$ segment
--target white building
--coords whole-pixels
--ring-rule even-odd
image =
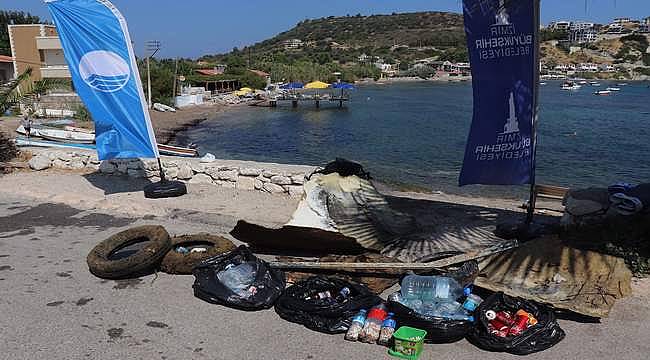
[[[572,22],[569,27],[569,30],[573,31],[582,30],[592,29],[596,26],[593,22],[575,21],[577,22]]]
[[[570,29],[571,23],[570,21],[557,21],[549,23],[548,28],[552,30],[559,31],[566,31]]]
[[[620,18],[615,18],[613,22],[613,23],[618,24],[626,24],[632,22],[631,18],[627,17],[622,17]]]
[[[580,44],[587,43],[591,43],[597,41],[598,33],[595,29],[591,28],[572,30],[569,34],[569,40],[574,43],[578,43]]]
[[[285,40],[283,43],[285,50],[290,50],[301,49],[304,45],[302,40],[298,39],[288,39],[290,40]]]
[[[599,67],[597,64],[589,63],[582,63],[577,66],[576,70],[582,72],[597,72],[599,71]]]

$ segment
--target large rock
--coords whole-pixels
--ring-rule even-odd
[[[201,173],[205,172],[205,168],[207,168],[203,165],[204,164],[191,162],[190,165],[191,168],[193,172],[197,173]]]
[[[255,179],[254,180],[254,186],[255,190],[263,190],[263,188],[264,182],[263,182],[257,178]]]
[[[141,161],[144,169],[147,170],[158,170],[158,164],[157,160],[147,159]]]
[[[193,184],[214,184],[213,179],[208,175],[200,173],[201,174],[196,174],[190,179],[188,183]]]
[[[239,171],[240,175],[245,176],[251,176],[255,177],[261,175],[263,171],[262,169],[252,168],[244,168]]]
[[[291,179],[294,184],[303,185],[305,180],[305,175],[303,174],[296,174],[291,176]]]
[[[278,173],[274,171],[266,170],[265,169],[262,173],[262,176],[268,178],[270,178],[274,176],[278,175]]]
[[[216,180],[215,183],[216,184],[219,186],[225,187],[228,188],[234,188],[236,187],[236,183],[234,182],[223,180]]]
[[[70,152],[67,152],[63,153],[59,153],[58,155],[58,159],[62,160],[67,162],[72,160],[73,156],[74,153]]]
[[[138,160],[132,160],[127,163],[127,168],[131,170],[136,170],[141,169],[143,168],[142,163]]]
[[[177,178],[179,172],[179,168],[174,166],[175,167],[167,167],[164,172],[166,177],[170,179],[174,179]]]
[[[109,161],[102,161],[99,166],[99,171],[103,173],[110,174],[112,174],[116,172],[116,166],[112,163]]]
[[[218,172],[218,176],[219,180],[224,180],[228,181],[235,182],[238,180],[238,170],[228,170],[224,171],[220,171]]]
[[[270,179],[263,176],[258,176],[256,179],[264,183],[271,182],[271,180]]]
[[[55,152],[48,152],[44,154],[52,161],[58,158],[61,154],[62,153],[57,151]],[[43,155],[43,153],[39,154],[42,155]]]
[[[51,166],[51,162],[50,158],[46,155],[42,154],[40,154],[30,159],[29,163],[29,167],[33,170],[39,171],[47,169]]]
[[[263,189],[268,192],[274,194],[284,193],[285,191],[283,187],[279,185],[271,183],[266,183],[263,185]]]
[[[204,172],[215,180],[219,180],[219,168],[217,167],[210,167],[206,166]]]
[[[85,168],[85,164],[82,158],[75,158],[67,165],[72,169],[79,170]]]
[[[192,178],[193,172],[191,166],[185,163],[180,165],[177,177],[182,180],[186,180]]]
[[[100,163],[99,159],[98,158],[97,154],[91,154],[88,159],[88,161],[89,163],[99,165]]]
[[[275,184],[282,185],[290,185],[292,182],[291,178],[284,176],[281,175],[271,176],[271,182]]]
[[[239,176],[237,181],[236,186],[237,189],[248,190],[255,190],[255,184],[256,180],[254,178],[245,176]]]
[[[120,161],[117,165],[117,171],[121,173],[126,174],[128,171],[128,163],[123,161]]]

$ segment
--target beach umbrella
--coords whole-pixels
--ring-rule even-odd
[[[280,86],[280,89],[288,90],[295,89],[300,89],[304,87],[303,83],[297,82],[291,82]]]
[[[315,81],[307,84],[305,86],[306,89],[325,89],[329,87],[331,85],[320,81]]]
[[[332,88],[336,89],[353,90],[357,88],[352,84],[345,82],[340,82],[332,84]]]

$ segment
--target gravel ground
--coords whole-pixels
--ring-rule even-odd
[[[341,335],[324,335],[282,320],[271,310],[256,312],[239,311],[201,301],[192,295],[193,276],[174,276],[160,273],[126,281],[110,281],[97,278],[88,273],[85,257],[95,244],[116,232],[139,224],[163,224],[172,235],[204,231],[226,235],[240,217],[268,225],[284,223],[294,209],[297,200],[285,197],[215,188],[190,187],[190,195],[174,200],[145,200],[137,186],[113,193],[97,188],[79,175],[51,173],[31,176],[16,174],[0,178],[0,359],[351,359],[389,359],[385,348],[373,345],[346,342]],[[552,349],[526,357],[530,359],[647,359],[650,348],[647,338],[650,331],[650,280],[634,280],[634,295],[616,303],[609,318],[598,324],[561,320],[561,325],[567,333],[566,339]],[[483,352],[464,340],[453,344],[426,346],[421,359],[500,359],[517,357],[505,354]]]

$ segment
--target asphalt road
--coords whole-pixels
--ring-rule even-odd
[[[385,347],[344,341],[342,335],[324,335],[280,319],[273,311],[245,312],[207,303],[194,297],[192,291],[193,276],[173,276],[162,273],[128,281],[106,281],[90,275],[86,265],[86,255],[95,244],[116,232],[137,224],[162,224],[173,234],[203,231],[226,234],[234,224],[230,218],[202,223],[199,219],[146,217],[149,220],[112,213],[101,214],[78,210],[65,205],[36,202],[28,198],[3,194],[0,198],[0,359],[317,359],[390,359]],[[646,297],[650,292],[650,281],[634,281],[635,295],[616,303],[609,318],[599,323],[583,323],[562,320],[561,325],[567,334],[566,339],[552,349],[528,356],[527,359],[647,359],[650,352],[650,303]],[[426,346],[421,359],[491,359],[520,358],[511,355],[481,351],[464,340],[453,344]]]

